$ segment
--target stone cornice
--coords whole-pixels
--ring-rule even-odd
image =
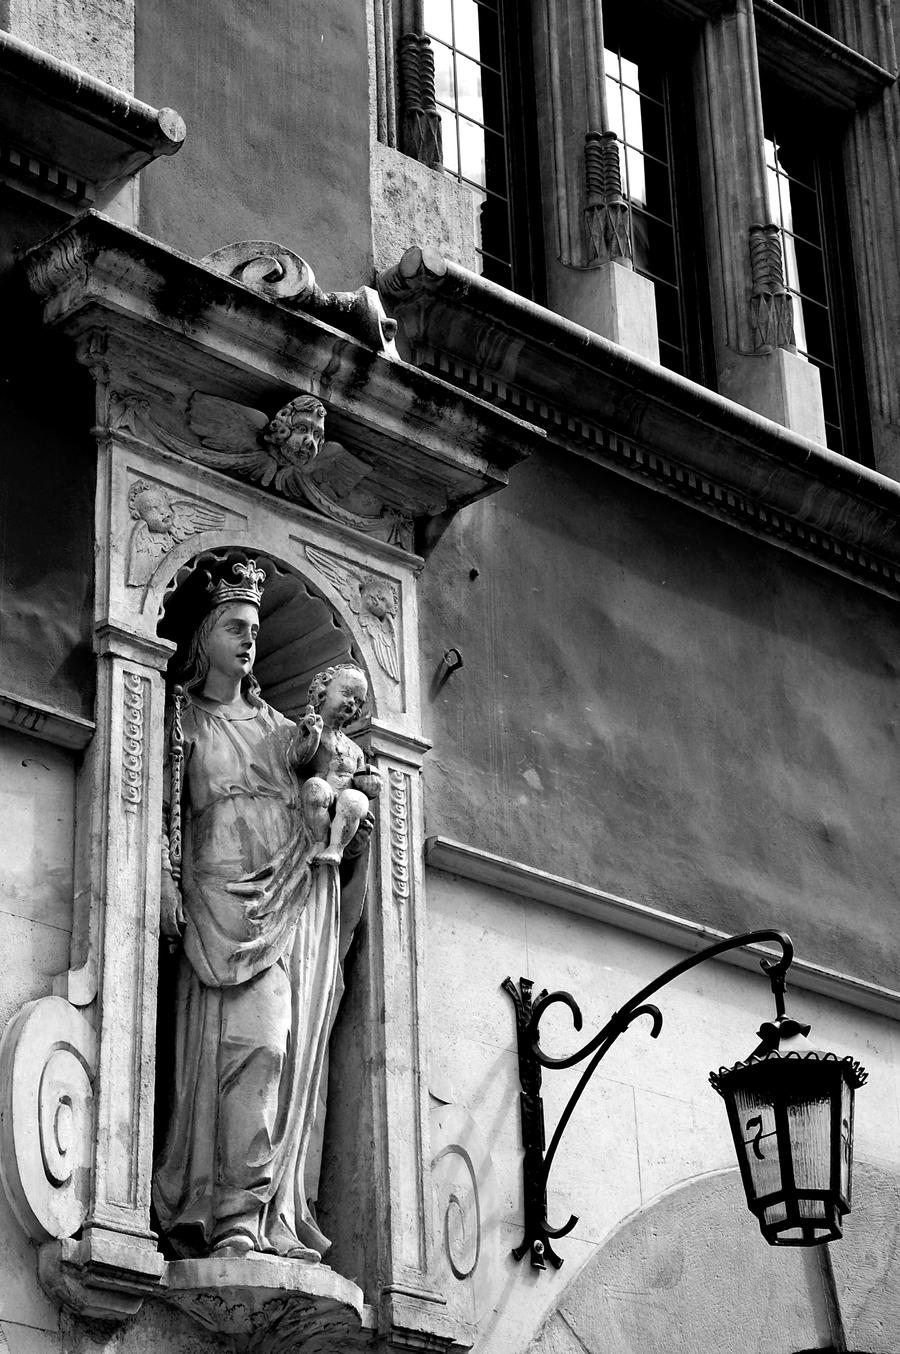
[[[724,932],[607,892],[439,835],[426,839],[425,857],[428,867],[559,908],[680,949],[695,950],[727,937]],[[895,1019],[900,1015],[900,992],[795,957],[791,970],[791,985]],[[758,945],[723,953],[719,961],[758,973],[760,959],[768,953]]]
[[[29,160],[38,161],[38,180],[43,191],[78,204],[134,174],[157,157],[178,152],[185,136],[185,124],[174,109],[156,109],[5,32],[0,32],[0,142],[3,170],[27,182],[35,176]]]
[[[23,258],[31,289],[42,299],[45,323],[57,325],[78,341],[80,359],[115,390],[149,390],[165,376],[184,388],[219,393],[252,406],[274,409],[299,392],[315,394],[326,405],[329,437],[376,462],[386,501],[419,518],[442,517],[507,483],[508,472],[544,434],[531,424],[342,331],[204,263],[192,260],[96,212],[87,212]],[[192,445],[182,432],[165,443],[189,457]]]
[[[554,443],[667,494],[703,512],[891,596],[900,598],[900,484],[822,447],[444,259],[432,251],[413,248],[378,280],[385,308],[401,322],[398,338],[416,362],[541,426]]]

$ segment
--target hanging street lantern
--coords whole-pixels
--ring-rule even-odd
[[[726,951],[773,940],[781,947],[781,958],[760,960],[775,998],[776,1018],[763,1024],[758,1033],[762,1043],[745,1061],[710,1075],[713,1086],[725,1099],[748,1204],[771,1245],[811,1246],[841,1238],[843,1216],[850,1211],[854,1092],[868,1077],[857,1061],[817,1049],[806,1040],[810,1028],[786,1016],[784,1004],[785,976],[793,958],[793,943],[784,932],[760,930],[720,940],[671,967],[620,1007],[588,1042],[567,1057],[554,1058],[541,1048],[539,1026],[544,1012],[555,1003],[569,1008],[576,1031],[582,1028],[581,1011],[569,992],[541,993],[533,1000],[531,980],[502,983],[515,1005],[522,1133],[525,1235],[512,1254],[520,1261],[528,1251],[533,1268],[563,1264],[551,1242],[569,1233],[579,1220],[573,1215],[560,1227],[551,1227],[547,1218],[547,1180],[560,1140],[579,1098],[605,1054],[638,1016],[650,1017],[653,1038],[662,1031],[663,1014],[646,999],[693,967]],[[589,1059],[546,1147],[541,1089],[542,1069],[570,1068]]]
[[[725,1100],[748,1205],[757,1218],[764,1238],[772,1245],[811,1246],[841,1238],[843,1215],[850,1211],[854,1092],[868,1077],[857,1061],[817,1049],[806,1040],[811,1029],[782,1013],[758,1031],[762,1043],[744,1062],[710,1075],[712,1085]]]

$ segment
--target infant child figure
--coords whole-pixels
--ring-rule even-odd
[[[369,811],[369,799],[377,796],[380,786],[378,772],[366,765],[362,750],[342,730],[359,717],[368,693],[366,676],[356,665],[342,664],[316,674],[310,686],[307,713],[300,722],[301,729],[319,735],[316,749],[305,766],[309,776],[301,790],[305,817],[320,847],[310,854],[310,864],[340,863],[345,849]]]

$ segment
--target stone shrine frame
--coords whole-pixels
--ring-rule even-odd
[[[272,284],[273,269],[247,267],[264,248],[258,241],[196,263],[89,212],[29,256],[27,275],[49,322],[67,333],[95,381],[97,450],[95,632],[98,674],[96,731],[80,776],[72,960],[50,995],[30,1004],[13,1020],[0,1052],[5,1089],[0,1146],[3,1182],[20,1223],[40,1247],[40,1280],[57,1301],[81,1315],[125,1320],[148,1296],[172,1300],[207,1327],[255,1342],[276,1326],[294,1347],[449,1350],[468,1346],[435,1283],[422,985],[423,935],[420,680],[416,580],[425,560],[413,549],[465,502],[500,487],[535,435],[533,428],[397,360],[374,293],[322,298],[304,261],[281,250],[293,291]],[[271,702],[290,714],[302,707],[310,674],[351,654],[369,675],[371,715],[358,739],[382,776],[366,912],[334,1049],[343,1071],[329,1112],[332,1163],[323,1192],[336,1269],[269,1257],[166,1262],[150,1225],[150,1177],[152,1164],[165,671],[175,646],[157,632],[164,605],[198,559],[234,552],[258,559],[275,572],[257,673]],[[323,475],[297,451],[318,401],[327,420]]]

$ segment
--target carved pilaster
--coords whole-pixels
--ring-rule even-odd
[[[587,201],[584,214],[589,261],[601,263],[624,259],[630,261],[633,257],[629,206],[622,193],[621,170],[618,141],[614,131],[586,133],[584,148],[585,174]]]
[[[435,79],[434,56],[429,38],[423,34],[414,31],[404,33],[399,40],[398,59],[401,81],[401,149],[407,154],[430,167],[439,167],[443,159],[441,125],[435,101]]]
[[[96,855],[92,871],[99,891],[91,937],[99,988],[98,1033],[100,1037],[95,1095],[95,1147],[91,1205],[83,1234],[83,1264],[109,1269],[109,1261],[99,1260],[106,1234],[115,1234],[116,1286],[143,1292],[157,1284],[163,1268],[149,1224],[149,1178],[152,1148],[152,1101],[156,987],[155,963],[146,939],[157,931],[159,886],[159,827],[162,799],[163,666],[171,650],[105,626],[99,635],[98,737],[104,741],[95,765],[98,774]]]
[[[779,228],[775,224],[757,225],[750,226],[750,253],[752,284],[750,299],[750,322],[755,352],[766,352],[778,347],[793,349],[795,345],[792,298],[784,284],[782,245]]]
[[[381,1068],[383,1079],[372,1108],[375,1151],[372,1210],[381,1221],[376,1235],[379,1327],[385,1338],[384,1347],[434,1351],[459,1347],[459,1330],[448,1314],[445,1296],[434,1288],[432,1247],[434,1237],[425,1022],[422,1017],[424,973],[424,904],[420,850],[423,816],[420,765],[426,745],[378,725],[365,737],[367,757],[378,766],[384,787],[378,801],[376,880],[370,893],[368,929],[372,970],[379,975],[373,998],[379,1008],[371,1011],[366,1036],[370,1043],[365,1064]]]

